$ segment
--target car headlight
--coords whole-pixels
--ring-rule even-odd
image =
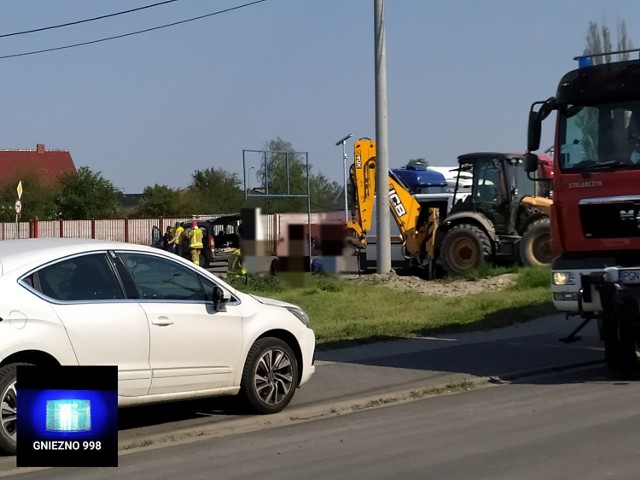
[[[563,286],[568,285],[575,285],[575,274],[572,272],[552,272],[552,281],[553,285]]]
[[[290,312],[298,318],[303,324],[307,326],[310,324],[310,320],[307,314],[301,309],[297,307],[286,307],[289,312]]]

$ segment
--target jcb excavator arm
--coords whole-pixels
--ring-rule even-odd
[[[355,217],[347,222],[346,227],[354,231],[356,235],[361,247],[366,247],[366,233],[370,230],[373,216],[373,209],[376,185],[375,174],[376,176],[376,147],[375,142],[369,139],[364,138],[357,141],[354,146],[354,163],[350,169],[350,175],[353,195],[355,198]]]
[[[421,265],[434,259],[435,234],[438,223],[438,209],[429,209],[427,218],[421,215],[421,208],[419,203],[399,178],[389,171],[389,202],[390,210],[403,238],[405,257],[416,261]],[[366,233],[370,230],[373,217],[373,210],[376,187],[376,143],[372,140],[363,138],[357,141],[354,146],[354,163],[350,170],[352,185],[356,208],[355,216],[345,226],[355,232],[361,247],[366,247]]]

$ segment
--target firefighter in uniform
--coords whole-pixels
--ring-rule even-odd
[[[199,265],[199,260],[201,251],[203,247],[203,234],[201,229],[199,229],[196,221],[191,222],[191,228],[187,234],[187,238],[189,241],[189,246],[191,253],[191,259],[194,264]]]

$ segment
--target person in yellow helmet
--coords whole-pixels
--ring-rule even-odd
[[[203,247],[203,233],[201,229],[199,229],[196,221],[192,221],[191,227],[186,235],[189,242],[189,246],[191,253],[192,262],[197,265],[199,265],[200,254]]]

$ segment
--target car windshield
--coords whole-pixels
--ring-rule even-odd
[[[560,168],[564,171],[587,171],[637,168],[640,164],[640,101],[592,105],[564,105],[559,112],[559,156]]]

